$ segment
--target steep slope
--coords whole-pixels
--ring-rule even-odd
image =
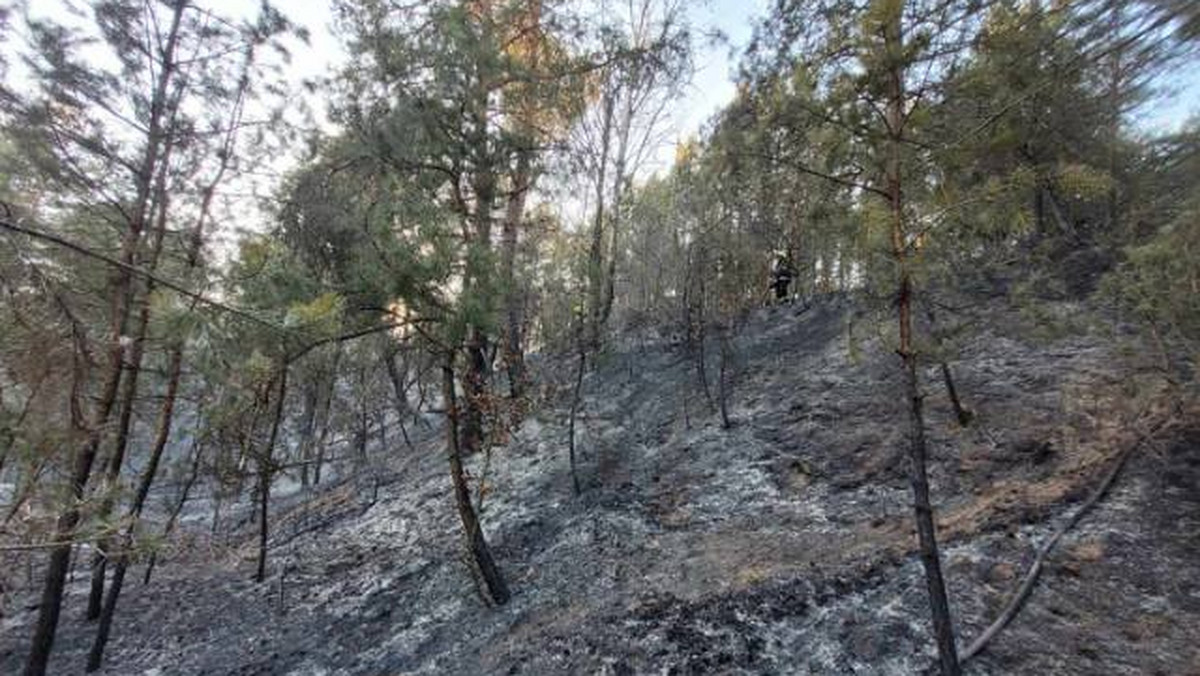
[[[848,299],[830,298],[811,305],[764,309],[748,319],[736,338],[731,430],[723,430],[698,389],[693,364],[667,340],[627,338],[585,378],[580,439],[583,496],[573,498],[565,456],[570,360],[538,364],[546,401],[506,446],[494,451],[482,519],[515,595],[503,608],[485,608],[462,560],[443,452],[436,439],[394,458],[398,477],[373,505],[348,485],[308,511],[288,514],[279,530],[271,584],[250,585],[247,561],[194,556],[168,566],[151,586],[133,589],[122,606],[107,673],[371,674],[522,673],[920,673],[933,663],[923,583],[914,553],[896,358],[877,341],[847,338],[869,326]],[[996,614],[1043,537],[1072,510],[1159,411],[1134,366],[1110,335],[1076,330],[1072,339],[1035,339],[1023,316],[1000,303],[989,309],[989,325],[1014,327],[1004,333],[981,331],[966,340],[955,368],[963,396],[978,415],[978,425],[957,428],[933,367],[925,373],[930,413],[931,468],[957,629],[968,641]],[[1061,543],[1027,609],[971,668],[971,673],[1196,674],[1200,642],[1200,431],[1174,428],[1136,455],[1107,500]],[[63,630],[54,673],[79,672],[90,631],[73,620]],[[30,614],[8,619],[0,643],[0,672],[14,670],[23,652]],[[77,581],[66,617],[78,618],[83,594]]]

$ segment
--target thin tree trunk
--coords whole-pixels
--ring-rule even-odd
[[[729,326],[723,326],[720,333],[720,355],[718,389],[719,408],[723,429],[730,429],[731,421],[728,408],[729,390],[729,362],[731,358],[731,348],[728,334]]]
[[[527,195],[533,186],[531,152],[523,150],[518,153],[517,165],[502,227],[501,271],[506,287],[505,309],[506,313],[506,326],[504,348],[504,362],[509,381],[510,398],[519,400],[524,394],[526,382],[523,339],[524,317],[524,285],[518,278],[516,272],[516,262],[521,226],[524,216]]]
[[[962,405],[950,365],[944,353],[944,339],[937,326],[936,314],[930,306],[926,312],[935,344],[940,356],[939,365],[944,385],[958,422],[961,427],[968,427],[974,418],[973,413]]]
[[[381,408],[379,412],[379,430],[380,454],[387,454],[388,442],[386,416],[386,409]],[[373,482],[371,504],[373,505],[377,502],[383,468],[383,462],[374,462],[372,465],[372,471],[374,478]]]
[[[464,401],[461,424],[462,430],[462,453],[468,457],[483,448],[485,432],[484,407],[487,394],[487,382],[489,370],[489,339],[482,327],[472,320],[466,327],[466,345],[467,363],[462,381]],[[490,163],[485,159],[477,169],[472,184],[476,199],[474,214],[463,213],[463,227],[468,247],[490,250],[491,244],[492,210],[495,199],[495,177]],[[491,270],[474,256],[468,255],[463,280],[463,297],[469,297],[491,281]],[[475,136],[480,148],[486,148],[488,135],[486,96],[474,102]]]
[[[329,373],[328,387],[325,392],[325,397],[322,403],[322,410],[320,422],[320,429],[316,444],[316,454],[313,469],[313,485],[318,486],[321,481],[321,475],[326,449],[326,442],[328,437],[332,404],[336,389],[337,379],[337,366],[340,361],[341,353],[340,343],[336,349],[334,361]]]
[[[151,313],[151,300],[156,284],[148,278],[145,282],[128,358],[121,384],[120,411],[114,447],[101,488],[102,495],[97,520],[102,524],[110,518],[116,505],[116,493],[130,438],[133,411],[135,406]],[[162,252],[167,224],[169,197],[166,184],[173,144],[168,137],[164,145],[155,182],[153,207],[156,211],[155,223],[150,254],[144,266],[150,273],[155,273]],[[91,583],[86,615],[88,622],[98,619],[103,606],[105,578],[111,540],[106,534],[96,542],[91,562]]]
[[[613,183],[613,194],[610,211],[610,227],[609,254],[600,309],[600,327],[606,326],[610,318],[615,298],[615,282],[617,262],[620,257],[620,239],[625,195],[628,188],[628,179],[626,175],[629,150],[629,138],[634,115],[632,95],[627,93],[617,133],[618,139],[615,160]]]
[[[300,444],[301,472],[301,486],[306,491],[310,486],[310,464],[314,443],[315,420],[319,395],[319,390],[316,382],[309,380],[304,386],[304,407],[301,415]]]
[[[179,499],[173,507],[164,528],[162,537],[164,541],[168,540],[172,534],[181,513],[189,497],[191,491],[198,479],[203,452],[203,446],[198,444],[188,478],[183,487]],[[143,579],[143,585],[149,584],[158,559],[158,552],[153,551],[146,568]]]
[[[443,368],[443,397],[446,410],[446,433],[451,479],[455,493],[456,503],[463,528],[467,549],[472,561],[484,583],[488,597],[497,605],[503,605],[510,599],[510,593],[501,573],[494,561],[472,503],[469,486],[466,479],[460,453],[459,412],[455,393],[454,356],[450,353]],[[464,436],[463,445],[468,441]]]
[[[486,397],[487,375],[486,338],[478,327],[471,326],[468,330],[469,336],[466,349],[467,355],[467,365],[463,385],[462,438],[462,452],[464,456],[470,457],[482,449],[485,442],[483,405]]]
[[[578,411],[581,401],[581,388],[586,366],[586,346],[583,339],[583,332],[579,331],[577,339],[578,357],[578,363],[572,397],[572,401],[569,414],[568,432],[569,446],[569,465],[572,482],[573,491],[576,496],[582,494],[577,470],[575,432]]]
[[[80,508],[102,436],[115,403],[122,369],[123,351],[121,333],[129,312],[128,295],[132,280],[131,269],[147,218],[150,185],[162,140],[162,124],[168,88],[174,69],[174,54],[178,41],[182,15],[187,3],[179,2],[174,8],[171,25],[163,52],[163,63],[151,98],[146,150],[141,161],[138,186],[128,230],[124,234],[121,245],[121,262],[125,265],[115,272],[110,288],[109,358],[104,383],[92,412],[87,439],[75,452],[71,474],[69,504],[57,521],[52,538],[56,542],[69,542],[75,538],[75,529],[81,518]],[[51,550],[31,649],[24,668],[24,676],[45,676],[59,620],[64,587],[70,561],[71,546],[65,543]]]
[[[714,402],[709,383],[707,378],[706,353],[705,345],[706,339],[703,316],[701,316],[700,322],[696,329],[697,333],[694,344],[694,362],[696,369],[696,373],[710,413],[714,407]]]
[[[960,671],[947,594],[942,573],[927,474],[927,447],[924,429],[923,402],[919,387],[916,352],[912,335],[912,281],[909,266],[907,237],[904,225],[901,154],[904,120],[904,47],[902,18],[905,3],[899,2],[889,13],[884,28],[885,53],[890,65],[887,80],[888,104],[886,114],[889,140],[886,173],[886,188],[890,210],[893,252],[898,268],[898,293],[899,353],[903,362],[906,395],[909,401],[910,425],[910,477],[914,498],[914,515],[918,533],[921,559],[924,569],[941,669],[943,676],[959,676]]]
[[[228,130],[223,140],[221,161],[217,172],[203,190],[197,218],[191,234],[187,254],[187,270],[194,273],[201,265],[203,235],[217,187],[227,171],[232,159],[233,145],[243,109],[245,94],[248,88],[248,80],[244,77],[240,80]],[[118,478],[129,437],[130,417],[136,393],[150,313],[150,299],[155,287],[153,280],[147,280],[133,347],[133,351],[118,433],[116,448],[109,469],[109,481],[114,484]],[[170,157],[174,146],[168,138],[164,143],[164,148],[155,182],[154,191],[157,196],[157,223],[148,268],[152,271],[156,269],[161,255],[168,223],[169,192],[167,188],[167,175]],[[164,417],[159,424],[159,429],[169,431],[173,414],[175,393],[182,368],[183,345],[176,345],[169,358],[169,395],[162,408]],[[94,568],[89,603],[89,620],[93,615],[93,607],[99,609],[103,594],[104,578],[107,556],[103,556]],[[177,31],[183,6],[182,2],[174,15],[172,30]],[[107,495],[100,518],[106,517],[113,506]],[[152,452],[152,457],[162,452],[158,445],[166,446],[167,438],[163,437]],[[147,469],[156,470],[159,462],[156,457]],[[117,588],[111,595],[114,606],[119,592]],[[102,642],[96,659],[98,665],[102,655],[103,647]],[[140,518],[141,507],[138,506],[135,518]],[[154,477],[152,471],[147,480],[152,483]],[[247,72],[250,66],[248,61],[245,65]]]
[[[947,361],[943,360],[939,363],[944,385],[946,389],[958,422],[961,427],[967,427],[971,424],[973,417],[972,413],[963,406],[957,390],[951,369]]]
[[[1042,186],[1042,180],[1039,175],[1035,180],[1035,185],[1033,191],[1033,206],[1035,226],[1035,232],[1039,235],[1044,234],[1046,229],[1046,208],[1044,190]]]
[[[1120,135],[1121,133],[1124,41],[1119,41],[1110,54],[1108,92],[1109,103],[1108,118],[1108,130],[1109,146],[1107,150],[1107,160],[1110,185],[1106,195],[1107,227],[1114,236],[1119,236],[1119,207],[1120,201],[1118,171]],[[1114,40],[1120,36],[1124,15],[1123,10],[1124,2],[1111,2],[1109,9],[1109,34]]]
[[[259,454],[259,539],[258,557],[255,581],[261,583],[265,580],[267,553],[267,543],[269,532],[268,510],[271,484],[275,469],[272,455],[284,411],[284,403],[286,396],[289,365],[285,359],[280,368],[278,400],[277,399],[271,428],[266,446]]]
[[[174,410],[182,371],[182,346],[175,346],[170,355],[167,388],[160,411],[155,439],[147,465],[143,471],[137,491],[128,513],[128,522],[120,541],[120,547],[112,582],[99,617],[98,631],[88,657],[87,672],[97,671],[102,664],[104,651],[111,631],[113,618],[130,559],[129,552],[133,545],[135,531],[170,436]]]
[[[707,378],[706,353],[705,345],[706,341],[706,321],[705,310],[706,293],[703,273],[699,273],[698,292],[698,300],[695,304],[694,309],[689,304],[688,319],[688,345],[696,370],[696,374],[710,412],[715,408],[710,386]],[[691,268],[695,270],[694,259]]]
[[[395,358],[399,351],[389,349],[385,352],[384,357],[385,364],[393,389],[395,404],[398,417],[398,422],[402,436],[407,447],[412,451],[413,445],[406,428],[405,419],[410,415],[407,391],[408,387],[405,382],[405,376],[409,369],[406,361],[404,370],[398,368]]]
[[[605,215],[605,189],[608,159],[612,134],[614,99],[606,93],[604,100],[601,147],[597,167],[598,171],[596,197],[597,202],[589,252],[588,281],[589,292],[590,338],[592,350],[599,350],[604,323],[602,319],[603,309],[603,287],[604,283],[603,246]]]
[[[1050,212],[1061,234],[1066,235],[1074,233],[1074,228],[1063,213],[1057,198],[1052,190],[1048,186],[1043,188],[1043,193]]]

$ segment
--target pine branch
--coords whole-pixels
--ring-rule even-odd
[[[82,255],[102,262],[167,288],[195,301],[226,313],[246,319],[279,333],[287,333],[285,329],[269,321],[256,316],[247,311],[212,299],[134,265],[130,265],[119,260],[57,235],[22,226],[5,219],[0,219],[0,228],[25,235],[54,244]]]

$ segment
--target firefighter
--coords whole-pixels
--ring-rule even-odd
[[[784,253],[777,256],[772,264],[770,273],[771,277],[770,288],[774,291],[774,303],[784,303],[790,300],[789,292],[791,284],[795,277],[796,271],[789,254]]]

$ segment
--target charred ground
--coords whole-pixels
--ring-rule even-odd
[[[586,673],[920,673],[934,664],[925,591],[914,548],[897,362],[857,303],[838,295],[812,303],[763,309],[748,317],[734,336],[729,430],[696,387],[694,363],[680,345],[652,333],[629,335],[600,357],[584,381],[579,440],[582,496],[573,497],[565,453],[571,379],[569,357],[538,362],[542,401],[506,446],[493,449],[481,518],[515,595],[506,607],[486,608],[463,561],[440,438],[432,429],[416,450],[389,451],[391,480],[371,503],[371,489],[349,483],[286,509],[275,531],[269,583],[251,583],[253,530],[227,545],[205,541],[202,524],[193,526],[193,546],[166,564],[150,586],[133,585],[121,608],[107,673],[305,674]],[[1139,346],[1105,326],[1103,313],[1074,302],[1048,303],[1072,337],[1054,338],[1003,299],[987,305],[990,327],[964,336],[952,366],[975,423],[959,428],[932,363],[923,374],[929,413],[930,465],[956,629],[968,642],[996,615],[1032,559],[1035,547],[1088,495],[1121,452],[1139,441],[1160,409],[1155,377],[1140,367]],[[969,668],[977,674],[1196,674],[1200,656],[1200,429],[1172,428],[1141,446],[1106,499],[1058,546],[1026,610]],[[52,671],[65,674],[81,671],[92,630],[81,618],[86,579],[72,585]],[[36,600],[31,594],[6,621],[0,643],[0,671],[17,671]],[[470,472],[478,479],[485,458],[475,457]]]

